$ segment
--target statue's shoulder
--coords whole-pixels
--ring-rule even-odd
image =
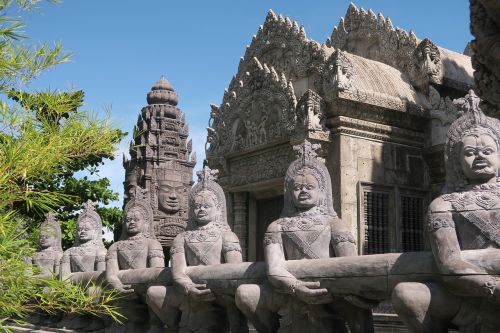
[[[107,249],[104,247],[99,246],[96,251],[96,256],[105,256],[107,253]]]
[[[453,193],[449,193],[451,194],[447,194],[441,195],[433,200],[429,206],[428,210],[429,214],[445,212],[450,212],[452,209],[452,202],[457,199],[458,195],[459,194]]]
[[[117,241],[112,244],[111,245],[108,250],[108,252],[113,251],[117,251],[118,247],[118,244],[122,242],[123,241]]]
[[[290,218],[279,218],[279,219],[274,221],[267,227],[266,232],[267,233],[274,233],[281,232],[282,230],[282,225],[286,223]]]
[[[230,230],[225,230],[227,231],[223,231],[222,237],[223,235],[223,241],[226,242],[230,242],[234,243],[238,242],[239,244],[239,240],[237,236],[234,232]]]
[[[147,242],[149,250],[150,249],[160,249],[162,248],[161,244],[158,240],[151,238],[147,238]]]
[[[179,233],[174,239],[172,243],[172,246],[177,245],[182,245],[184,244],[184,240],[186,233],[186,231],[182,231],[184,232]]]

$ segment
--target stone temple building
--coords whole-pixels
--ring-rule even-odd
[[[443,146],[446,130],[465,105],[456,105],[451,100],[465,96],[473,84],[470,55],[457,53],[438,46],[428,39],[419,39],[414,33],[395,28],[389,18],[350,5],[345,16],[324,43],[308,39],[304,28],[289,19],[270,12],[247,48],[219,106],[212,105],[207,148],[207,159],[211,169],[219,169],[220,182],[227,196],[230,224],[240,239],[246,260],[261,260],[263,234],[268,224],[279,216],[283,203],[283,181],[286,168],[294,158],[292,146],[306,139],[321,144],[321,155],[331,173],[335,210],[356,235],[360,254],[424,250],[426,245],[422,235],[422,225],[427,205],[440,191],[444,180]]]
[[[178,98],[174,90],[168,81],[163,78],[154,84],[147,96],[148,105],[142,108],[133,131],[133,140],[130,144],[130,160],[124,155],[125,180],[124,184],[125,190],[124,205],[129,201],[137,186],[145,190],[154,213],[154,232],[156,237],[162,245],[167,261],[169,257],[169,248],[173,239],[179,233],[184,230],[187,222],[187,194],[193,182],[192,177],[193,169],[196,162],[196,156],[192,149],[192,140],[187,141],[190,132],[184,115],[180,109],[176,107]]]

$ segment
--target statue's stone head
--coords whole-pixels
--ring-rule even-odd
[[[207,190],[202,190],[194,197],[193,210],[193,214],[195,222],[199,225],[205,225],[211,222],[217,222],[218,218],[218,212],[221,206],[217,203],[217,199],[214,193]]]
[[[41,251],[50,249],[55,251],[62,252],[61,241],[61,230],[60,226],[55,217],[53,213],[50,212],[45,215],[45,220],[41,225],[39,241],[39,250]]]
[[[77,220],[77,235],[74,246],[91,242],[99,245],[103,246],[102,241],[102,221],[100,217],[95,208],[94,204],[90,200],[82,205],[83,211],[79,216]]]
[[[178,212],[181,208],[181,202],[185,193],[185,188],[181,181],[166,181],[164,180],[159,182],[158,202],[158,206],[160,210],[168,214],[174,214]]]
[[[299,157],[292,162],[286,172],[284,186],[284,207],[282,213],[282,217],[290,217],[302,211],[309,210],[316,207],[318,213],[326,214],[335,216],[336,214],[333,208],[333,204],[330,175],[325,165],[318,159],[314,149],[318,149],[320,145],[314,144],[310,144],[306,139],[303,144],[293,147]]]
[[[313,169],[304,167],[304,168],[297,170],[295,175],[290,183],[291,187],[293,202],[294,206],[300,209],[306,209],[311,208],[319,204],[319,199],[322,195],[320,186],[318,178],[315,177]]]
[[[494,118],[485,116],[479,107],[479,100],[471,90],[464,100],[467,101],[467,107],[463,116],[458,119],[451,125],[447,135],[446,148],[445,147],[446,157],[446,192],[463,190],[469,184],[479,184],[489,182],[496,179],[500,166],[500,157],[499,153],[500,143],[500,121]]]
[[[187,230],[193,229],[199,226],[203,226],[212,223],[225,228],[227,227],[225,194],[220,186],[215,181],[218,170],[211,170],[208,166],[204,166],[203,170],[197,173],[198,177],[198,182],[191,191],[189,197],[189,217]]]
[[[147,237],[154,237],[152,231],[153,215],[153,211],[150,204],[144,199],[145,195],[144,191],[140,188],[136,186],[134,197],[126,205],[124,209],[124,216],[121,239],[126,239],[129,237],[134,236],[139,234],[143,234]]]

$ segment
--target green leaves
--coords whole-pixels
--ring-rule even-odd
[[[103,314],[118,320],[119,316],[111,303],[118,297],[114,292],[94,285],[79,286],[55,279],[42,279],[36,276],[28,259],[34,251],[39,225],[45,212],[58,211],[66,246],[71,246],[74,237],[75,223],[81,203],[89,199],[106,204],[118,198],[118,194],[109,189],[109,180],[105,178],[94,180],[84,177],[77,180],[75,173],[81,170],[91,170],[94,174],[105,158],[114,158],[116,146],[126,134],[112,126],[108,117],[100,118],[90,111],[82,111],[84,93],[80,91],[63,92],[55,91],[27,92],[25,87],[42,72],[69,60],[70,54],[63,52],[61,43],[50,46],[42,42],[29,47],[20,30],[25,25],[20,19],[9,17],[6,13],[13,2],[9,0],[0,0],[0,331],[9,331],[5,319],[20,318],[37,312],[54,313],[60,311],[87,314]],[[103,207],[99,209],[105,224],[111,226],[121,218],[121,210]],[[31,10],[37,4],[38,0],[16,0],[14,9]],[[99,297],[87,291],[101,289]]]

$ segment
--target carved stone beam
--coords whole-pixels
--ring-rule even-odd
[[[322,287],[328,288],[332,293],[339,295],[357,295],[376,300],[388,299],[395,285],[400,282],[425,282],[440,281],[442,276],[436,271],[432,252],[409,252],[407,253],[392,253],[351,257],[344,257],[310,260],[291,260],[286,262],[287,269],[300,280],[320,281]],[[239,285],[251,283],[263,283],[265,279],[265,262],[246,262],[237,264],[226,264],[207,266],[195,266],[187,268],[187,272],[194,283],[205,283],[211,290],[227,293],[233,293]],[[144,269],[119,271],[119,277],[122,283],[136,286],[140,289],[147,285],[172,285],[170,268],[147,268]],[[500,249],[462,251],[462,256],[465,260],[483,269],[488,273],[494,275],[500,275]],[[91,280],[98,281],[105,276],[101,271],[91,273],[73,273],[70,279],[75,283]]]

